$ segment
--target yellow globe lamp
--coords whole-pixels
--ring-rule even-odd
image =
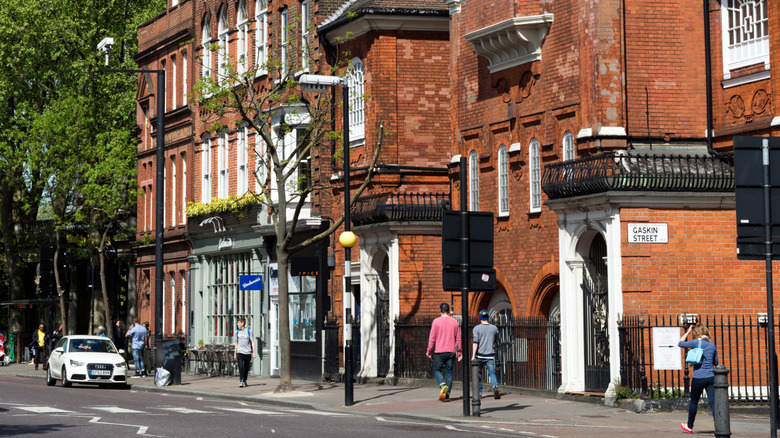
[[[339,237],[339,242],[343,248],[352,248],[356,244],[357,238],[355,234],[351,231],[347,231],[341,233]]]

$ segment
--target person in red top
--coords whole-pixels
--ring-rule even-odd
[[[447,303],[441,303],[440,308],[441,316],[437,317],[432,323],[426,355],[433,360],[433,369],[434,375],[440,386],[439,400],[445,402],[450,401],[450,391],[452,384],[452,377],[454,361],[457,356],[458,362],[462,360],[463,353],[462,353],[460,329],[458,322],[449,314],[450,308]],[[442,368],[444,372],[442,375]]]

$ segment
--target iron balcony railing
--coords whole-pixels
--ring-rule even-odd
[[[734,168],[732,155],[721,156],[639,155],[612,153],[605,153],[547,165],[542,180],[542,188],[549,199],[556,199],[600,193],[612,190],[627,191],[711,192],[721,192],[734,191]]]
[[[358,198],[354,205],[352,215],[352,224],[361,225],[394,221],[442,221],[442,211],[450,206],[450,195],[445,193],[381,193]]]

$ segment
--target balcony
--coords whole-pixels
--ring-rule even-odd
[[[714,156],[650,155],[636,155],[613,153],[606,153],[548,165],[545,168],[542,183],[542,189],[550,199],[556,199],[587,195],[615,190],[620,191],[704,192],[725,192],[734,191],[734,170],[733,155],[726,155],[722,159]]]
[[[352,225],[364,225],[389,222],[438,222],[442,220],[442,211],[451,208],[450,195],[443,193],[381,193],[363,197],[357,199],[353,206],[352,219]]]

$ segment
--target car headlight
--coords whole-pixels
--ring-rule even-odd
[[[72,359],[70,359],[70,365],[73,367],[80,367],[85,365],[85,363]]]
[[[114,366],[117,368],[126,368],[126,362],[122,361],[124,362],[118,363],[117,362]]]

